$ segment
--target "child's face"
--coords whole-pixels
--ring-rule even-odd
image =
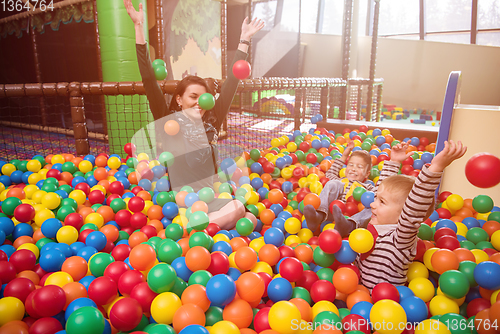
[[[371,221],[370,221],[372,225],[380,225],[395,224],[397,223],[405,202],[407,196],[403,196],[398,192],[391,192],[387,191],[383,185],[380,185],[377,192],[376,196],[375,201],[371,203],[372,213]]]
[[[361,157],[355,156],[349,158],[346,169],[346,177],[351,181],[355,181],[364,182],[369,176],[370,172],[367,165]]]
[[[177,98],[177,102],[181,108],[183,112],[187,114],[191,119],[201,119],[206,110],[201,109],[198,104],[198,100],[201,95],[207,92],[204,86],[196,84],[193,84],[188,86],[182,96],[178,95]]]

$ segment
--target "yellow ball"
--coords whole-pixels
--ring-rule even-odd
[[[290,246],[293,244],[297,244],[301,243],[301,238],[296,235],[289,235],[285,240],[285,245]]]
[[[26,186],[25,186],[23,190],[24,190],[27,199],[32,199],[33,194],[40,189],[35,185],[28,185]]]
[[[223,321],[219,321],[212,326],[210,332],[210,334],[240,334],[240,331],[238,327],[233,322],[225,320],[221,320]]]
[[[466,237],[466,234],[468,230],[467,226],[461,222],[455,222],[455,223],[457,227],[457,235],[462,235],[460,236]]]
[[[9,322],[19,320],[19,321],[23,319],[25,313],[25,309],[24,305],[20,299],[13,297],[5,297],[0,299],[0,327],[4,325]]]
[[[491,237],[491,242],[493,246],[497,251],[500,250],[500,230],[498,230],[494,232]]]
[[[319,181],[314,181],[316,182],[311,182],[309,188],[311,192],[316,194],[319,195],[323,189],[323,186],[321,182]]]
[[[54,285],[58,286],[62,288],[65,285],[74,281],[72,277],[69,273],[61,271],[57,272],[55,272],[49,275],[47,278],[45,282],[45,286],[50,285]]]
[[[287,150],[290,152],[295,152],[297,149],[297,144],[294,142],[289,142],[287,145]]]
[[[110,157],[107,162],[107,166],[112,169],[117,169],[121,166],[121,162],[119,158],[117,157]]]
[[[104,219],[101,214],[97,213],[91,213],[85,218],[84,223],[87,224],[93,224],[99,228],[101,228],[104,224]]]
[[[38,227],[41,227],[43,222],[48,219],[51,218],[55,218],[55,214],[50,210],[46,208],[35,214],[35,219],[34,217],[35,223]]]
[[[340,178],[344,178],[346,175],[346,168],[342,168],[339,172],[339,176]]]
[[[430,301],[435,294],[435,291],[434,286],[431,281],[425,278],[421,277],[416,277],[418,278],[414,278],[411,282],[410,281],[408,287],[412,290],[415,295],[416,296],[420,298],[425,302],[426,302]]]
[[[431,125],[434,126],[436,125],[436,122],[432,122]]]
[[[16,169],[15,165],[8,163],[4,165],[3,165],[1,169],[1,172],[2,174],[10,177],[10,176]]]
[[[286,220],[284,226],[286,232],[290,233],[291,234],[297,234],[301,229],[302,228],[300,220],[294,217],[292,217],[287,219]]]
[[[70,245],[78,240],[78,236],[79,236],[78,230],[74,227],[70,225],[68,225],[60,228],[57,232],[56,236],[56,240],[60,243],[64,243]]]
[[[261,212],[266,209],[266,207],[262,202],[258,202],[258,203],[254,205],[257,207],[259,214],[259,216]]]
[[[271,146],[273,147],[277,147],[281,145],[280,140],[277,138],[275,138],[271,140]]]
[[[455,211],[459,210],[463,207],[464,203],[464,202],[463,198],[459,195],[455,194],[451,194],[453,195],[449,195],[446,199],[445,202],[448,207],[449,208]]]
[[[389,134],[390,134],[390,130],[388,129],[383,129],[381,133],[383,135],[381,136],[385,136]]]
[[[427,268],[432,271],[435,271],[432,265],[431,260],[432,255],[439,249],[434,247],[429,249],[424,253],[423,261],[424,259],[424,263]]]
[[[246,193],[244,197],[247,203],[248,204],[252,204],[254,205],[258,203],[260,198],[257,192],[253,191]]]
[[[79,163],[78,167],[81,172],[85,174],[85,173],[89,172],[93,169],[93,165],[90,161],[84,160],[83,160]]]
[[[58,208],[61,203],[61,198],[57,193],[51,192],[49,193],[48,193],[43,196],[41,204],[48,208],[48,209],[53,210],[57,208]]]
[[[407,274],[407,281],[410,282],[414,279],[419,277],[428,279],[429,275],[429,271],[426,266],[422,263],[418,261],[412,262],[409,266]]]
[[[174,293],[170,292],[164,292],[156,296],[151,304],[151,314],[157,323],[164,324],[171,324],[175,313],[182,305],[181,299]]]
[[[35,203],[39,204],[43,203],[42,202],[43,197],[48,193],[42,190],[38,190],[34,192],[33,193],[31,198]]]
[[[285,179],[290,179],[293,175],[293,170],[291,168],[287,167],[286,167],[281,170],[281,176]]]
[[[302,228],[297,234],[297,235],[301,240],[302,243],[306,243],[313,237],[313,233],[310,229],[306,228]]]
[[[319,181],[319,176],[316,174],[309,174],[307,177],[307,181],[311,183]]]
[[[289,333],[293,332],[293,328],[299,324],[301,319],[301,314],[297,306],[292,303],[288,301],[280,301],[272,305],[268,315],[269,320],[269,324],[272,329],[280,333]]]
[[[213,236],[214,243],[215,243],[219,241],[224,241],[229,242],[230,240],[230,239],[227,235],[223,234],[217,234]]]
[[[477,220],[481,220],[488,221],[488,216],[489,216],[491,212],[486,212],[488,213],[478,213],[476,217]]]
[[[351,232],[349,236],[349,244],[351,247],[351,249],[357,253],[365,253],[371,250],[372,246],[373,248],[374,240],[373,236],[367,229],[359,228]]]
[[[232,199],[232,195],[230,193],[224,192],[218,195],[220,196],[217,198],[224,199]]]
[[[36,173],[40,171],[42,167],[42,164],[37,160],[31,160],[27,162],[26,166],[27,170],[31,172]]]
[[[336,305],[329,301],[323,300],[316,302],[312,307],[312,311],[313,319],[320,313],[325,311],[329,311],[334,313],[339,316],[339,311]]]
[[[489,259],[489,257],[487,253],[482,250],[478,249],[474,249],[470,251],[473,253],[477,264],[482,263],[480,262],[488,261]]]
[[[250,241],[249,247],[251,248],[258,253],[261,248],[265,245],[265,241],[264,241],[263,237],[259,237],[259,238],[254,239]]]
[[[269,264],[265,262],[260,261],[255,264],[255,265],[251,270],[251,271],[256,273],[263,272],[269,274],[272,278],[274,274],[272,269],[270,265]]]
[[[443,323],[436,319],[426,319],[418,324],[415,329],[415,334],[451,334],[451,333],[447,326]]]
[[[378,333],[383,334],[399,334],[403,332],[406,326],[407,320],[406,312],[401,305],[394,301],[389,299],[385,299],[377,302],[372,306],[370,313],[370,320],[374,328]]]
[[[31,243],[25,243],[21,245],[17,248],[17,250],[26,249],[32,252],[38,260],[39,254],[40,252],[38,247],[35,244]]]
[[[39,174],[40,175],[42,179],[46,179],[46,174],[47,174],[49,170],[47,169],[42,169],[36,174]]]
[[[38,173],[34,173],[30,175],[29,175],[28,179],[28,183],[31,185],[35,185],[38,181],[42,180],[44,178]]]
[[[229,264],[230,267],[235,268],[239,270],[240,272],[243,271],[239,268],[238,267],[235,262],[235,252],[232,253],[228,256]]]
[[[429,309],[432,315],[443,315],[449,313],[455,313],[459,314],[459,306],[452,300],[442,295],[438,295],[434,297],[433,297],[429,304]]]
[[[78,190],[74,190],[70,193],[68,197],[75,200],[76,201],[78,205],[82,205],[85,203],[86,199],[86,194],[82,190],[76,189]]]
[[[148,154],[144,153],[139,153],[137,156],[137,160],[140,161],[144,160],[148,161],[150,160]]]
[[[66,162],[63,156],[61,155],[54,155],[51,159],[51,164],[55,164],[57,163],[64,164]]]

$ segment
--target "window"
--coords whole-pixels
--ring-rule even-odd
[[[403,1],[399,0],[384,0],[380,2],[379,31],[379,36],[413,34],[419,34],[419,0],[407,0]]]
[[[323,14],[323,25],[321,31],[321,33],[325,34],[342,35],[343,23],[344,5],[344,1],[334,0],[324,0],[325,4]]]
[[[477,36],[476,43],[480,45],[496,46],[500,46],[500,0],[478,0],[478,10],[477,27],[478,31]],[[492,31],[493,29],[497,29],[496,31]]]
[[[277,2],[276,0],[272,1],[255,3],[253,10],[253,16],[262,19],[265,23],[263,30],[270,30],[274,27],[274,23],[276,14]]]

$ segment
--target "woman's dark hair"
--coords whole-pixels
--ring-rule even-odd
[[[185,77],[180,81],[178,83],[172,97],[169,107],[169,111],[180,111],[181,109],[177,102],[176,97],[183,95],[188,86],[196,84],[205,87],[206,91],[214,96],[214,89],[209,86],[206,81],[202,78],[197,76],[190,75]]]

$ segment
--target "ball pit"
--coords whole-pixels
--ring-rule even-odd
[[[373,165],[369,180],[376,183],[384,161],[390,160],[390,147],[399,141],[385,129],[360,129],[337,134],[320,129],[273,139],[269,149],[244,152],[245,164],[226,158],[221,165],[220,183],[196,192],[186,187],[177,193],[169,191],[167,164],[176,163],[167,151],[154,160],[127,143],[124,148],[127,157],[102,154],[76,158],[70,155],[35,156],[29,161],[0,162],[0,279],[3,289],[0,305],[0,332],[37,333],[65,330],[69,333],[116,333],[127,331],[139,333],[341,333],[330,324],[350,329],[352,333],[470,333],[456,330],[454,324],[479,333],[489,333],[485,327],[495,328],[500,314],[500,210],[490,197],[484,195],[468,198],[444,191],[439,195],[438,208],[420,228],[416,259],[409,265],[407,286],[394,286],[386,282],[378,284],[371,292],[360,284],[359,271],[352,264],[359,254],[369,253],[376,237],[369,229],[359,229],[343,240],[328,221],[316,234],[307,229],[302,213],[305,205],[320,206],[319,194],[328,180],[325,175],[333,160],[339,158],[347,143],[354,141],[357,148],[371,153]],[[257,227],[247,217],[237,221],[233,230],[222,230],[207,219],[208,205],[215,197],[240,199],[258,219]],[[401,173],[417,176],[424,164],[432,161],[435,146],[425,138],[410,138],[412,156],[403,162]],[[353,215],[373,203],[375,193],[359,188],[347,202],[333,201],[345,215]],[[169,135],[176,135],[178,124],[168,124]],[[476,176],[478,185],[491,186]],[[382,323],[391,324],[392,328],[377,328]],[[401,323],[410,326],[405,329],[394,328]]]

